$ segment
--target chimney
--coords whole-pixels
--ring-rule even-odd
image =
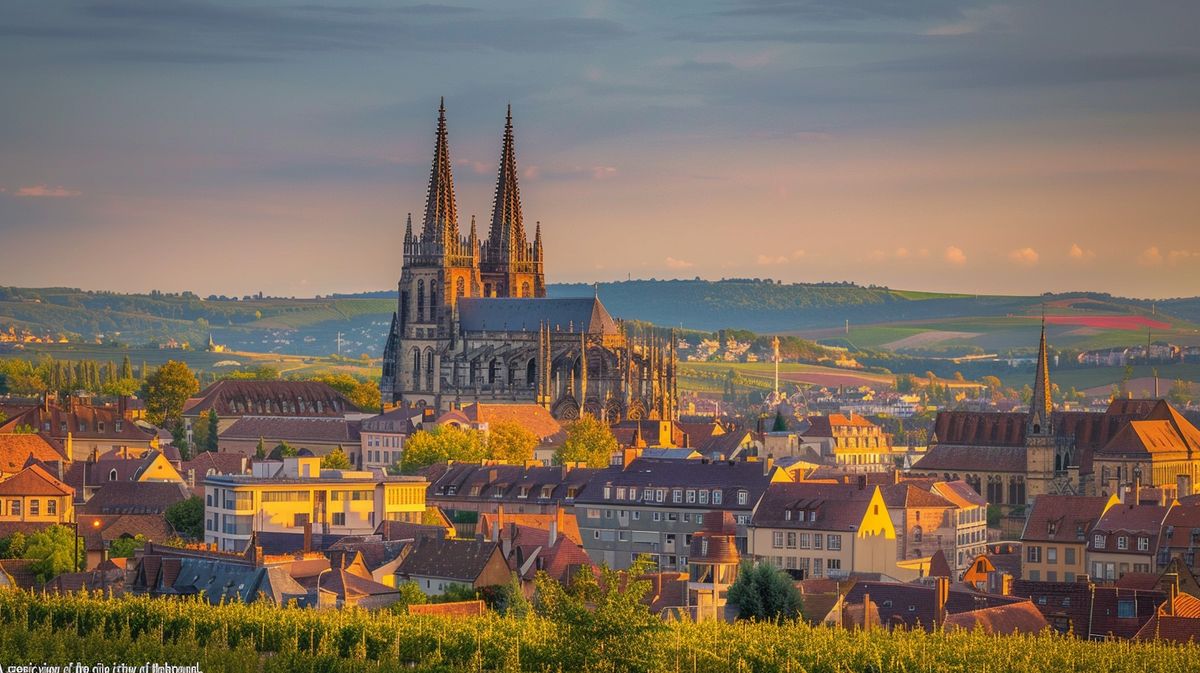
[[[1177,477],[1177,498],[1181,498],[1189,496],[1192,494],[1191,482],[1190,475],[1184,474],[1179,474]]]
[[[127,396],[123,395],[118,395],[118,413],[121,418],[126,418],[128,411],[128,400]]]
[[[306,553],[311,551],[312,547],[312,525],[310,521],[305,521],[303,531],[303,545],[302,550]]]
[[[558,523],[557,519],[550,521],[549,531],[548,546],[553,547],[557,541],[558,533]]]
[[[934,619],[936,628],[940,629],[944,623],[946,616],[946,605],[949,595],[950,580],[946,577],[937,577],[935,585],[935,614]]]
[[[1133,489],[1133,498],[1132,505],[1139,505],[1140,503],[1141,485],[1140,480],[1140,476],[1135,479]]]
[[[494,517],[492,522],[491,535],[491,539],[493,542],[499,540],[500,534],[500,523],[498,517]]]

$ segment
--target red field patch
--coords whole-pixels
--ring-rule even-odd
[[[1108,316],[1047,316],[1045,319],[1048,324],[1061,325],[1076,325],[1104,329],[1137,330],[1148,327],[1154,329],[1165,329],[1170,328],[1170,324],[1165,322],[1150,319],[1144,316],[1128,315],[1110,315]]]

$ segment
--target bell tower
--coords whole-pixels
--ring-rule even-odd
[[[545,297],[540,228],[539,222],[533,244],[528,241],[524,227],[518,182],[511,109],[509,105],[505,123],[492,218],[488,239],[482,243],[481,274],[484,296],[503,297]]]

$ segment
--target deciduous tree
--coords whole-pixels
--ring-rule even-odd
[[[533,458],[535,449],[540,441],[537,435],[520,424],[510,421],[496,423],[489,428],[487,440],[488,452],[491,458],[516,463],[522,463]]]
[[[401,464],[404,472],[410,473],[429,465],[450,460],[470,462],[482,460],[487,454],[485,443],[478,431],[447,424],[416,432],[406,441]]]
[[[199,390],[199,384],[195,376],[184,362],[170,360],[148,376],[143,387],[147,410],[147,418],[152,424],[160,426],[179,424],[184,403]]]
[[[556,464],[579,462],[597,468],[607,467],[610,463],[611,457],[619,448],[618,442],[607,425],[588,414],[584,414],[569,427],[565,441],[556,451],[554,458]]]

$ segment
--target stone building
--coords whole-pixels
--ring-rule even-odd
[[[386,345],[380,385],[384,401],[411,407],[433,407],[443,411],[474,402],[532,402],[547,408],[558,419],[573,419],[585,412],[607,420],[676,417],[675,335],[630,337],[596,297],[546,298],[541,227],[537,225],[532,243],[528,240],[520,202],[511,113],[506,121],[490,230],[486,239],[479,239],[473,218],[468,236],[461,236],[449,152],[444,104],[440,109],[424,219],[420,234],[413,233],[410,214],[405,234],[398,303]]]

